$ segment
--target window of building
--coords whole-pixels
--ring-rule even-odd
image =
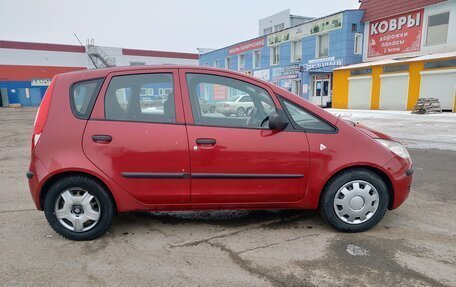
[[[105,96],[105,118],[109,120],[152,122],[159,123],[163,122],[171,123],[175,123],[175,113],[173,87],[173,74],[137,74],[139,75],[118,76],[112,78]]]
[[[264,35],[271,34],[273,32],[272,27],[268,27],[268,28],[263,29],[263,33]]]
[[[209,65],[209,63],[207,62],[203,64],[205,65],[204,66],[208,67]]]
[[[274,46],[270,48],[271,65],[279,65],[280,63],[280,50],[279,46]]]
[[[283,23],[281,23],[274,26],[274,28],[275,32],[283,30],[285,28],[285,24]]]
[[[143,66],[147,64],[145,62],[133,61],[131,63],[130,61],[130,66]]]
[[[426,45],[430,45],[443,44],[447,42],[448,31],[449,23],[449,12],[433,15],[428,17],[428,24],[426,40]]]
[[[335,128],[330,125],[321,119],[308,112],[302,108],[288,101],[284,101],[284,105],[286,108],[294,123],[300,128],[308,132],[325,133],[332,133],[336,131]]]
[[[350,70],[350,74],[353,76],[362,75],[367,75],[372,74],[372,70],[371,68],[368,68],[364,69],[354,69]]]
[[[230,69],[231,65],[231,59],[232,58],[229,57],[225,58],[225,67],[226,69]]]
[[[327,57],[329,56],[329,34],[325,34],[317,36],[317,56],[318,58]]]
[[[356,33],[354,39],[354,54],[359,55],[363,54],[362,53],[362,34],[360,34]]]
[[[255,85],[242,81],[227,77],[203,74],[186,74],[188,92],[189,92],[194,120],[196,125],[227,127],[231,127],[252,128],[257,129],[262,128],[267,129],[268,124],[266,119],[270,113],[276,110],[275,105],[271,97],[266,90]],[[211,99],[211,103],[215,105],[215,113],[207,113],[208,108],[202,99]]]
[[[448,68],[455,68],[456,66],[456,59],[450,59],[448,60],[441,60],[437,61],[425,62],[424,67],[425,69],[429,69]]]
[[[261,66],[261,51],[259,50],[257,50],[253,52],[253,67],[256,68],[260,68]]]
[[[399,65],[385,66],[383,68],[383,73],[387,73],[402,72],[408,72],[409,70],[409,65],[407,64],[403,65]]]
[[[98,79],[78,83],[74,84],[71,88],[70,98],[71,106],[73,113],[79,118],[84,119],[88,119],[92,110],[96,97],[101,87],[103,81],[102,79]]]
[[[245,70],[245,54],[239,54],[238,57],[238,68],[240,71]]]
[[[293,62],[297,62],[302,60],[302,40],[298,40],[300,41],[295,41],[291,43],[291,61]]]
[[[214,67],[217,67],[215,68],[219,67],[219,61],[218,60],[214,60]]]

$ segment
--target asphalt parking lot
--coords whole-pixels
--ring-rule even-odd
[[[408,201],[399,209],[388,213],[376,228],[360,234],[345,234],[337,232],[324,222],[316,212],[292,211],[232,211],[183,213],[124,214],[116,217],[108,233],[99,239],[91,242],[73,242],[62,238],[53,232],[47,223],[43,213],[34,209],[25,176],[29,159],[30,136],[36,109],[0,109],[0,285],[59,285],[76,286],[99,285],[122,286],[140,285],[163,286],[217,286],[222,285],[245,286],[358,286],[366,285],[387,286],[456,286],[456,152],[449,150],[425,149],[410,149],[416,167],[414,184]],[[384,132],[388,133],[388,126],[383,124]]]

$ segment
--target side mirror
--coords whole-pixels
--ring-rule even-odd
[[[274,130],[281,131],[285,129],[288,125],[288,121],[286,121],[276,110],[269,115],[269,129]]]

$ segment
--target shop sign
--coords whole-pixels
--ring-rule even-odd
[[[227,87],[222,85],[218,85],[214,84],[213,87],[213,95],[214,95],[213,99],[216,100],[226,100],[228,97]]]
[[[31,86],[49,86],[51,82],[51,79],[32,79],[31,82]]]
[[[320,75],[315,75],[314,78],[316,80],[329,80],[330,78],[330,74],[318,74]]]
[[[422,25],[424,10],[422,9],[416,11],[405,13],[399,15],[378,20],[370,22],[369,27],[368,50],[368,57],[375,57],[387,55],[405,53],[419,51],[420,49],[422,34]]]
[[[272,68],[272,77],[275,81],[283,79],[293,79],[298,77],[298,74],[300,70],[300,68],[299,64],[292,64],[294,65],[289,65],[285,66],[277,67]]]
[[[343,14],[341,13],[335,15],[323,18],[307,23],[288,29],[275,33],[268,35],[267,42],[269,46],[278,44],[284,42],[290,41],[297,40],[310,35],[321,33],[337,29],[342,27],[343,18]]]
[[[329,67],[338,66],[342,66],[344,60],[340,59],[336,59],[335,57],[328,57],[330,58],[317,59],[309,60],[307,64],[304,64],[304,71],[308,71]]]
[[[230,47],[229,49],[229,53],[230,55],[243,53],[244,52],[257,49],[264,47],[265,43],[265,38],[258,38]]]
[[[270,79],[270,70],[268,69],[264,69],[262,70],[258,70],[253,72],[253,76],[261,80],[265,81],[269,81]]]

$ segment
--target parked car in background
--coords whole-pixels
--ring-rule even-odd
[[[226,116],[230,116],[234,114],[238,117],[242,117],[246,115],[254,106],[253,102],[250,96],[248,95],[241,95],[239,96],[235,96],[230,99],[231,100],[226,101],[218,102],[216,106],[216,112],[220,113]]]
[[[215,113],[216,111],[216,103],[211,102],[204,100],[200,98],[198,98],[199,103],[201,111],[204,113]]]
[[[89,240],[99,237],[108,229],[115,214],[132,211],[236,209],[319,209],[324,219],[338,230],[346,232],[360,232],[374,227],[382,218],[387,210],[398,208],[409,195],[413,171],[412,161],[405,147],[391,137],[361,125],[347,122],[272,84],[235,72],[214,68],[187,66],[158,66],[154,67],[121,67],[73,72],[55,76],[47,90],[36,117],[31,143],[31,162],[26,174],[34,203],[39,210],[43,210],[50,225],[58,234],[73,240]],[[227,117],[219,113],[205,113],[199,98],[203,90],[214,95],[214,87],[221,96],[236,90],[246,94],[226,103],[230,108],[216,106],[218,112],[243,114],[243,117]],[[151,86],[169,90],[168,97],[156,107],[151,107],[139,98],[141,89]]]

